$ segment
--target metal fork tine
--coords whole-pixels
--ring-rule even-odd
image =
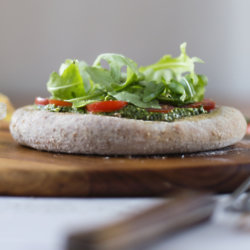
[[[232,193],[230,198],[232,199],[230,200],[234,200],[238,199],[241,194],[247,191],[250,186],[250,175],[236,190]]]
[[[225,209],[229,211],[243,212],[250,211],[250,193],[246,194],[247,195],[243,198],[245,199],[239,199],[241,195],[247,191],[249,189],[250,185],[250,175],[235,191],[231,194],[227,202]]]
[[[242,203],[242,208],[245,209],[243,210],[247,212],[250,211],[250,194],[247,194]]]

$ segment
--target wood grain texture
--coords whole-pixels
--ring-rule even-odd
[[[34,196],[76,196],[99,197],[126,196],[156,196],[165,195],[174,190],[180,188],[189,188],[199,190],[208,190],[214,192],[230,192],[236,188],[244,179],[250,175],[250,140],[246,139],[234,146],[220,150],[203,153],[166,156],[138,157],[110,157],[75,155],[59,154],[37,151],[26,147],[20,146],[13,141],[7,129],[0,131],[0,195],[7,195]]]

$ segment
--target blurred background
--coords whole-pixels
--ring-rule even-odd
[[[250,114],[250,64],[249,60],[250,56],[250,0],[211,0],[207,1],[195,0],[107,0],[103,1],[91,0],[0,0],[0,92],[9,96],[16,107],[34,102],[34,96],[49,96],[45,86],[51,71],[57,71],[61,63],[67,58],[75,58],[84,60],[91,64],[98,54],[106,52],[122,53],[136,61],[140,65],[146,65],[155,62],[164,54],[179,55],[179,45],[184,41],[188,42],[187,51],[190,56],[197,56],[204,60],[205,64],[197,65],[197,72],[207,74],[209,82],[205,96],[212,98],[219,103],[235,106]]]

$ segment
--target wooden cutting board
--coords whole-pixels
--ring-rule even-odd
[[[77,196],[100,197],[123,196],[154,196],[165,195],[177,188],[190,188],[198,190],[204,189],[216,192],[230,192],[236,188],[240,183],[250,175],[250,140],[246,138],[234,146],[220,150],[194,154],[176,155],[169,156],[133,157],[115,157],[72,155],[43,152],[17,145],[13,140],[7,129],[0,131],[0,195],[7,195],[32,196]]]

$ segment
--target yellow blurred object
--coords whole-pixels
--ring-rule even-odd
[[[0,93],[0,125],[0,129],[3,128],[8,128],[11,118],[12,115],[15,110],[13,106],[8,97]]]
[[[0,101],[0,120],[4,119],[6,117],[7,113],[7,107],[5,103],[1,103]]]

